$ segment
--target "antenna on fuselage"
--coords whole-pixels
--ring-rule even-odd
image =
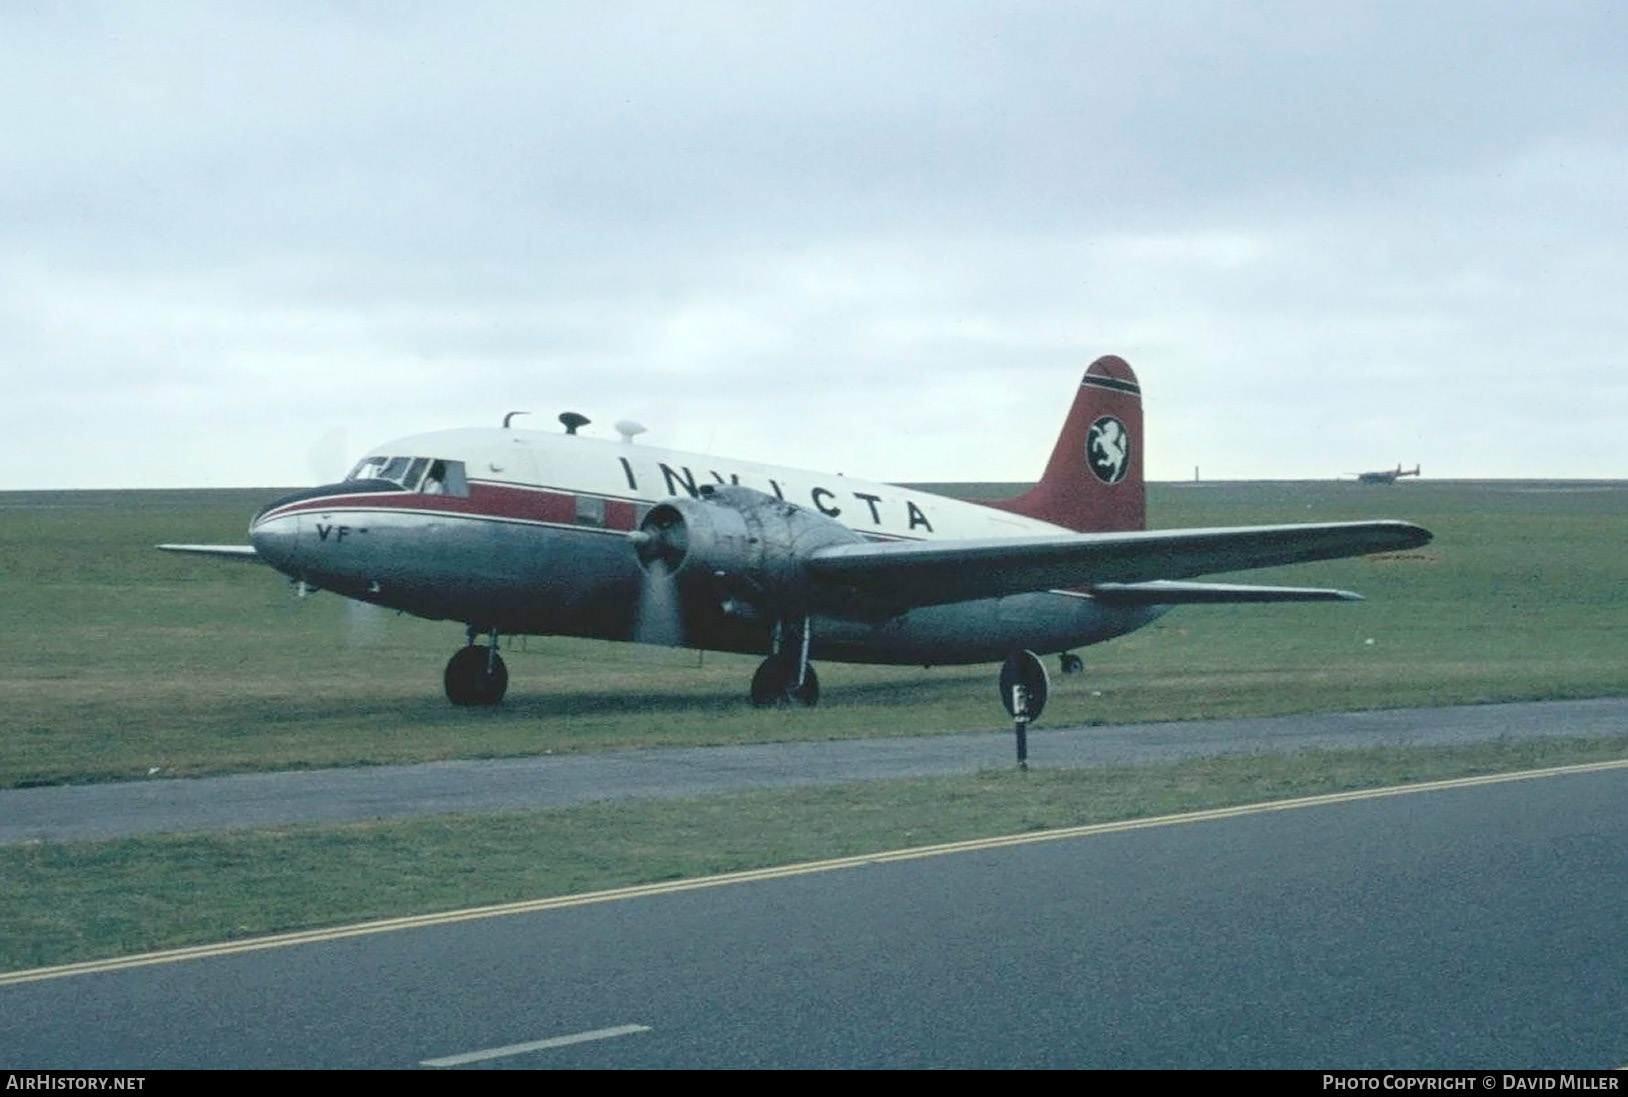
[[[578,413],[567,411],[559,415],[558,419],[564,426],[568,435],[576,435],[580,427],[587,425],[592,421]]]
[[[526,411],[510,411],[505,414],[503,421],[503,429],[511,429],[511,424],[513,419],[518,416],[529,415],[530,413]]]
[[[647,428],[635,421],[624,419],[615,423],[614,428],[619,434],[624,443],[631,443],[636,436],[646,432]]]

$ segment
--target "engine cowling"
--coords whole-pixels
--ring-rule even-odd
[[[702,486],[699,498],[673,498],[652,508],[633,537],[639,559],[646,568],[664,567],[683,588],[704,591],[725,603],[738,598],[756,610],[777,616],[811,611],[817,594],[803,564],[809,553],[829,545],[859,542],[864,539],[838,522],[766,493],[736,485]]]

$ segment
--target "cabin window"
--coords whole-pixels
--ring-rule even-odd
[[[596,496],[578,495],[576,499],[576,511],[575,522],[579,525],[601,528],[605,527],[605,499]]]

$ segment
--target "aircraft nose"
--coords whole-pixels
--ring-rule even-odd
[[[257,519],[250,529],[250,539],[258,555],[269,564],[281,571],[288,572],[294,567],[297,541],[297,518]]]
[[[249,534],[250,540],[259,556],[274,568],[297,578],[301,566],[298,559],[299,533],[299,519],[296,514],[276,514],[274,505],[262,510],[251,523]]]
[[[354,486],[334,484],[302,489],[270,501],[256,514],[250,525],[250,539],[260,557],[277,569],[296,579],[304,579],[313,562],[300,544],[301,511],[297,504],[341,494]]]

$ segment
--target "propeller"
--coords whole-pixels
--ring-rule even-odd
[[[673,572],[664,561],[658,559],[643,568],[643,580],[635,618],[633,640],[641,644],[672,647],[682,645],[684,638],[683,609],[676,579]]]
[[[347,644],[352,648],[376,646],[383,638],[384,620],[387,610],[378,605],[349,598],[343,598],[344,625]]]
[[[662,570],[670,576],[681,566],[689,550],[689,533],[682,514],[672,506],[662,505],[652,510],[646,517],[640,528],[626,535],[634,543],[640,562],[647,571]]]
[[[312,483],[320,484],[332,482],[343,476],[353,455],[349,451],[349,431],[343,426],[333,426],[313,442],[306,454],[307,464]]]
[[[389,610],[375,603],[335,593],[341,605],[342,629],[346,645],[351,648],[376,647],[383,639],[384,619]],[[325,593],[324,588],[315,585],[304,579],[295,578],[288,581],[293,597],[290,604],[295,613],[316,612],[322,613],[327,611],[307,611],[314,595]]]
[[[385,615],[390,612],[386,607],[343,595],[336,595],[341,603],[342,627],[346,644],[352,648],[376,646],[382,639]],[[312,596],[324,593],[324,589],[300,579],[290,580],[290,587],[294,596],[291,605],[295,612],[303,614],[312,602]]]
[[[628,538],[635,546],[644,577],[635,619],[634,640],[639,643],[666,646],[678,646],[683,642],[683,610],[676,574],[683,561],[688,548],[687,532],[682,517],[671,509],[658,507],[647,516],[640,529],[627,533]]]

